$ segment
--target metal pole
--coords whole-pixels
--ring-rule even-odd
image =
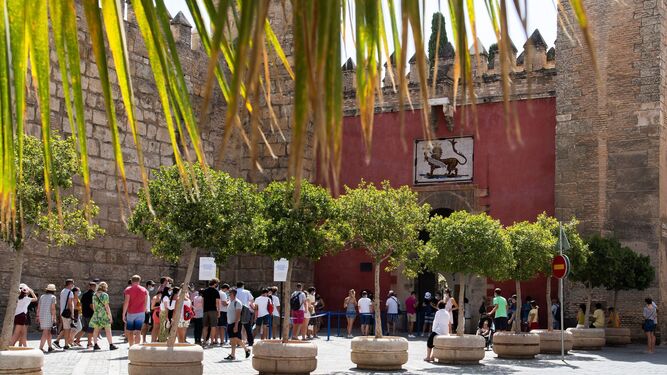
[[[280,339],[282,339],[282,335],[283,319],[285,306],[281,306],[281,310],[283,310],[279,313],[280,317],[280,325],[279,334]],[[281,293],[280,295],[281,297],[285,296],[284,283],[282,282],[280,282],[280,289]]]
[[[560,313],[560,318],[561,340],[561,357],[564,362],[564,320],[563,315],[564,317],[563,290],[563,278],[559,278],[559,291]],[[561,256],[563,253],[562,244],[563,236],[564,236],[561,223],[559,223],[559,252]]]

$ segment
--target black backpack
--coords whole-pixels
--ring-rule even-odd
[[[302,304],[300,300],[300,295],[304,292],[296,292],[291,295],[290,300],[290,309],[293,310],[298,310],[301,308]]]

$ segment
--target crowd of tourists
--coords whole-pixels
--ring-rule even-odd
[[[241,280],[232,286],[215,279],[209,280],[206,288],[197,289],[191,283],[183,293],[170,277],[161,277],[158,284],[152,280],[142,281],[140,275],[133,275],[124,291],[121,316],[124,326],[124,336],[130,346],[150,342],[166,342],[174,323],[177,341],[185,344],[188,327],[193,325],[194,343],[204,347],[221,346],[229,343],[232,351],[226,359],[235,360],[237,347],[242,349],[247,359],[255,339],[273,339],[281,336],[281,303],[276,286],[261,288],[255,298]],[[40,297],[27,284],[20,284],[11,345],[27,346],[27,327],[31,325],[29,308],[33,307],[37,324],[42,332],[39,348],[47,352],[82,347],[81,339],[86,338],[86,348],[100,351],[101,333],[105,334],[109,350],[118,349],[113,343],[111,328],[115,318],[111,311],[107,283],[98,279],[88,281],[87,288],[76,286],[72,279],[67,279],[59,293],[54,283],[47,285]],[[396,293],[390,290],[381,306],[385,309],[383,328],[386,334],[396,335],[400,313],[405,312],[408,338],[426,335],[428,351],[425,360],[431,361],[434,336],[454,333],[457,329],[459,304],[448,288],[442,294],[426,292],[420,301],[414,291],[405,299],[403,308]],[[471,309],[468,299],[464,298],[464,332],[483,336],[488,350],[492,344],[493,333],[512,329],[513,324],[519,324],[523,332],[539,328],[539,305],[529,296],[520,304],[515,294],[506,299],[497,287],[488,307],[485,299],[479,308],[480,319],[475,329],[471,323]],[[311,340],[318,337],[325,315],[325,302],[313,286],[306,289],[299,283],[289,296],[291,339]],[[353,337],[353,327],[358,317],[362,335],[372,335],[371,327],[375,324],[373,295],[364,289],[358,299],[355,289],[350,289],[342,304],[347,322],[347,338]],[[613,307],[603,310],[602,304],[597,303],[590,319],[590,328],[620,327],[620,317]],[[647,297],[643,312],[649,354],[655,351],[655,328],[657,324],[657,305]],[[551,305],[554,330],[561,327],[560,304],[554,298]],[[577,327],[584,327],[586,319],[586,305],[581,303],[577,316]],[[175,311],[181,297],[183,301],[178,322],[174,322]]]

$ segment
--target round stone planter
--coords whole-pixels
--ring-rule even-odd
[[[472,335],[457,336],[453,335],[439,335],[434,338],[434,345],[433,352],[435,357],[439,363],[454,364],[477,364],[485,357],[485,341],[482,336]]]
[[[600,350],[605,344],[605,330],[598,328],[570,328],[566,329],[573,334],[573,349],[578,350]]]
[[[371,370],[400,370],[403,364],[407,363],[408,359],[408,342],[405,338],[389,336],[377,339],[372,336],[364,336],[360,337],[355,337],[351,342],[351,361],[356,364],[358,369]]]
[[[135,345],[130,348],[128,352],[128,375],[158,375],[163,374],[194,375],[201,375],[203,372],[203,351],[202,347],[198,345],[176,343],[173,348],[168,348],[166,343],[149,343],[147,344]]]
[[[42,351],[37,349],[20,347],[10,347],[9,350],[0,351],[0,374],[23,375],[42,375],[42,368],[44,359],[44,355]]]
[[[532,330],[529,332],[537,334],[540,338],[540,354],[561,354],[561,330],[548,331],[539,329],[541,330]],[[570,331],[565,331],[563,336],[564,346],[564,352],[566,353],[573,348],[573,335]]]
[[[605,344],[608,346],[623,346],[631,343],[631,332],[629,328],[605,328]]]
[[[309,374],[317,368],[317,346],[311,342],[291,341],[282,344],[281,340],[262,340],[254,343],[252,350],[253,354],[252,361],[252,366],[260,375],[277,374]]]
[[[540,336],[533,333],[520,333],[500,332],[493,335],[493,351],[497,354],[499,358],[520,359],[533,359],[536,355],[540,353]]]

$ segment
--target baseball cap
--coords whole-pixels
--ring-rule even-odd
[[[432,296],[430,292],[426,292],[424,296],[425,299],[430,299]]]

